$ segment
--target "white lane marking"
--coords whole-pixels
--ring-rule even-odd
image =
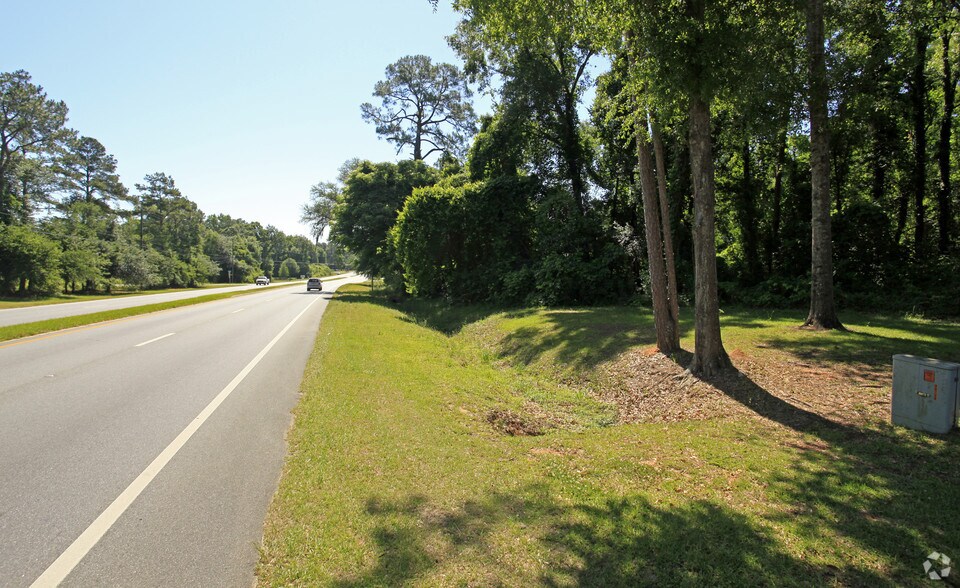
[[[31,585],[31,588],[55,587],[60,584],[112,526],[195,433],[296,322],[306,313],[316,300],[312,301],[271,340],[198,415],[96,519]]]
[[[152,343],[166,338],[174,335],[176,333],[172,332],[161,336],[135,345],[135,347],[141,347]]]
[[[246,309],[242,308],[232,312],[231,314],[235,314],[241,312],[242,312]]]

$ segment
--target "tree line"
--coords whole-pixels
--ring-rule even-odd
[[[277,228],[220,214],[206,215],[180,191],[172,177],[160,172],[149,174],[130,191],[119,179],[116,159],[96,138],[85,136],[67,127],[67,104],[50,98],[25,70],[0,74],[0,294],[27,296],[51,294],[58,291],[87,292],[164,287],[193,287],[205,282],[251,282],[259,274],[280,278],[325,273],[322,263],[344,268],[351,260],[331,244],[285,234]]]
[[[463,19],[448,40],[464,62],[463,71],[446,65],[443,76],[425,56],[406,57],[389,67],[373,93],[381,105],[364,104],[362,113],[382,137],[414,155],[411,160],[385,164],[352,159],[308,204],[324,211],[333,239],[357,254],[360,268],[413,295],[442,296],[453,300],[552,305],[611,302],[642,294],[652,301],[660,350],[678,349],[677,306],[694,305],[696,343],[692,371],[709,374],[729,364],[720,339],[719,304],[809,307],[808,326],[841,329],[836,307],[905,311],[934,316],[960,315],[955,108],[958,4],[947,0],[825,1],[674,0],[670,2],[453,0]],[[469,107],[469,81],[494,98],[494,113],[477,119]],[[458,148],[435,139],[445,126],[448,139],[475,125],[475,134]],[[431,166],[423,162],[424,136],[442,153]],[[591,64],[609,65],[601,75],[591,76]]]

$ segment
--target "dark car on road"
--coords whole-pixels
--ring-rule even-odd
[[[322,291],[323,286],[321,280],[318,278],[309,278],[307,281],[307,291],[314,289],[319,290],[317,291]]]

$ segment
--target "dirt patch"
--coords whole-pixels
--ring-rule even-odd
[[[728,353],[735,369],[707,381],[693,376],[685,371],[691,354],[683,352],[672,358],[644,347],[626,354],[603,367],[599,395],[604,400],[616,404],[620,422],[673,422],[722,418],[764,417],[783,422],[799,419],[825,419],[838,423],[856,425],[889,420],[890,370],[864,365],[832,365],[770,349],[752,350],[734,349]]]
[[[510,411],[500,410],[492,410],[487,415],[486,419],[494,428],[503,433],[513,436],[538,436],[543,434],[542,428],[535,423],[531,423],[520,416]]]

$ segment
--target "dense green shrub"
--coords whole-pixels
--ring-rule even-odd
[[[403,276],[407,289],[411,294],[431,297],[451,294],[451,283],[458,264],[463,255],[464,212],[463,208],[464,188],[434,186],[416,189],[403,208],[391,233],[398,260],[403,269]]]
[[[309,271],[307,275],[310,277],[324,277],[336,274],[330,267],[325,264],[319,263],[309,264]]]
[[[292,258],[286,258],[281,264],[279,270],[279,277],[283,279],[294,278],[298,277],[300,274],[300,267],[298,262]]]
[[[535,212],[533,247],[536,261],[533,265],[534,287],[530,302],[546,305],[607,303],[633,295],[636,277],[631,274],[630,261],[623,247],[617,244],[611,230],[604,225],[600,211],[589,209],[581,215],[569,193],[562,190],[551,190],[537,205]]]
[[[0,290],[6,293],[15,293],[20,295],[51,294],[59,290],[61,283],[60,273],[61,251],[57,243],[25,226],[13,225],[0,225]]]
[[[124,242],[118,242],[111,258],[110,275],[121,285],[132,287],[136,289],[142,289],[160,285],[162,281],[159,268],[163,258],[161,254],[152,249],[142,249],[132,244]]]
[[[743,287],[732,281],[724,281],[719,284],[722,302],[752,307],[777,308],[798,308],[809,304],[810,286],[809,276],[792,277],[784,276],[773,276],[762,282],[750,287]]]
[[[835,279],[837,288],[850,293],[865,292],[875,292],[879,289],[887,288],[900,272],[898,267],[906,260],[895,241],[890,221],[882,207],[872,202],[859,201],[848,204],[842,214],[834,215],[832,220]]]
[[[95,289],[103,279],[103,271],[108,262],[98,251],[95,242],[86,247],[79,247],[69,248],[61,253],[61,275],[65,286],[75,291],[78,285],[84,289],[89,283]]]
[[[439,180],[439,172],[420,161],[407,161],[396,163],[374,163],[367,161],[358,162],[346,177],[341,197],[335,209],[336,222],[332,230],[332,237],[338,244],[347,248],[357,256],[356,268],[362,273],[383,277],[386,285],[393,289],[402,288],[402,268],[395,255],[394,242],[390,235],[399,213],[415,188],[433,185]]]
[[[500,303],[573,304],[613,300],[630,295],[633,280],[625,253],[602,224],[600,214],[590,211],[584,216],[576,209],[569,194],[561,190],[550,193],[544,198],[538,182],[534,178],[502,177],[455,187],[446,185],[417,189],[407,201],[391,234],[408,291],[414,295],[447,297],[461,302],[491,301]]]

